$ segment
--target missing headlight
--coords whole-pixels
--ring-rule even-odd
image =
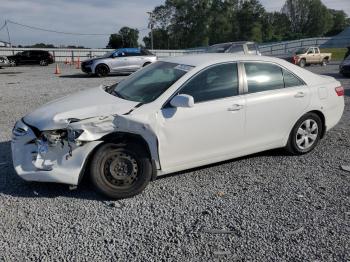
[[[67,138],[69,142],[75,143],[76,141],[79,137],[84,131],[84,130],[77,129],[77,130],[72,129],[68,128],[67,130],[68,134],[67,132]]]

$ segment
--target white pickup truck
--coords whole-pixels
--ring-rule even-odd
[[[295,64],[299,65],[301,67],[305,67],[306,65],[315,64],[326,65],[331,59],[332,54],[330,53],[321,53],[318,47],[310,47],[308,48],[301,48],[295,51],[295,53],[291,60]]]

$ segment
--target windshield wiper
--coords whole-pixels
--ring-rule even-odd
[[[121,95],[119,92],[114,89],[113,89],[111,93],[113,95],[120,98],[125,99],[126,99],[125,96]]]

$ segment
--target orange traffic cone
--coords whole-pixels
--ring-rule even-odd
[[[76,69],[80,69],[80,59],[79,56],[76,62]]]
[[[60,69],[57,63],[56,65],[55,74],[57,75],[61,74]]]

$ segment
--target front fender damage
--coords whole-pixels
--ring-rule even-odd
[[[73,184],[77,184],[81,178],[82,172],[89,156],[98,145],[102,143],[105,136],[112,134],[124,133],[141,136],[147,144],[152,160],[155,164],[155,168],[160,169],[158,153],[158,144],[157,137],[154,131],[145,119],[150,120],[143,116],[142,120],[138,119],[129,115],[112,115],[108,116],[95,117],[81,120],[79,119],[69,119],[65,128],[59,130],[43,131],[40,136],[36,140],[38,150],[33,164],[37,169],[47,171],[55,171],[56,168],[64,169],[69,172],[68,167],[74,166],[80,169],[80,174]]]
[[[158,153],[158,142],[156,133],[149,123],[152,123],[152,119],[147,119],[146,115],[139,118],[133,117],[129,115],[120,115],[104,116],[87,119],[70,123],[67,127],[68,132],[83,131],[74,141],[75,144],[86,143],[92,141],[97,141],[103,139],[103,137],[112,133],[118,134],[119,133],[127,133],[141,136],[147,144],[152,160],[154,160],[158,170],[160,167]]]

